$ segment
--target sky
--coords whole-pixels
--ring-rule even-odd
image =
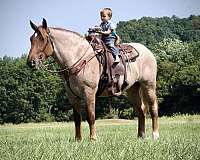
[[[117,24],[120,21],[126,21],[134,19],[139,19],[145,16],[152,17],[161,17],[166,16],[171,17],[174,15],[180,18],[188,17],[191,15],[200,15],[200,0],[0,0],[0,57],[6,56],[13,57],[20,57],[24,54],[28,54],[30,47],[30,36],[34,33],[29,24],[30,20],[39,26],[42,22],[42,20],[44,17],[47,21],[48,26],[53,27],[58,27],[65,28],[69,30],[75,31],[83,35],[87,32],[88,28],[100,24],[100,20],[99,11],[103,8],[108,7],[112,8],[113,12],[113,16],[112,21]]]

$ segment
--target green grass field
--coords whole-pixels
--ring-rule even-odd
[[[43,160],[80,160],[84,159],[93,160],[139,160],[183,160],[181,159],[190,160],[200,160],[200,116],[197,115],[193,116],[177,116],[170,118],[164,117],[159,119],[160,125],[160,139],[154,142],[151,138],[151,119],[147,120],[146,128],[147,136],[145,140],[137,139],[137,120],[130,121],[122,120],[96,120],[98,139],[94,142],[89,142],[89,131],[87,123],[83,122],[83,133],[84,139],[80,144],[74,140],[74,127],[73,123],[52,123],[30,124],[25,124],[15,125],[7,124],[0,127],[0,160],[30,160],[34,159]]]

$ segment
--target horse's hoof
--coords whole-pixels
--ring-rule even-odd
[[[144,132],[140,132],[142,133],[138,133],[138,138],[145,139],[145,137],[146,137]]]
[[[152,134],[153,140],[157,140],[159,137],[159,132],[153,132]]]
[[[78,137],[75,137],[75,141],[80,142],[82,142],[82,138]]]
[[[95,137],[90,137],[90,141],[96,141],[97,137],[96,139],[96,135]]]

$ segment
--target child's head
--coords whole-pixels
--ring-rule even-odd
[[[101,20],[104,22],[106,22],[112,18],[112,10],[109,8],[105,8],[100,11]]]

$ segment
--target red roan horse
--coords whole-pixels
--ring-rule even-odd
[[[44,18],[41,26],[37,26],[30,21],[30,24],[35,33],[30,37],[31,43],[31,48],[28,57],[28,63],[30,67],[37,69],[41,67],[44,60],[51,56],[53,57],[63,70],[62,76],[65,82],[66,89],[69,100],[73,107],[75,127],[75,138],[78,140],[82,140],[81,125],[81,107],[86,107],[87,115],[87,120],[90,130],[90,140],[96,140],[95,113],[95,99],[100,77],[103,71],[103,67],[95,56],[96,53],[85,38],[77,33],[65,29],[48,27],[45,19]],[[149,109],[152,119],[153,139],[155,140],[159,138],[158,125],[158,107],[156,93],[156,84],[157,64],[155,58],[151,52],[151,51],[141,44],[137,43],[130,43],[140,54],[135,61],[127,63],[127,76],[128,86],[124,89],[127,93],[128,100],[136,109],[138,113],[138,137],[145,138],[145,120],[147,109]],[[107,95],[107,90],[105,89],[102,95]],[[123,83],[123,75],[119,82],[119,83]],[[76,70],[82,66],[84,66],[83,69]]]

